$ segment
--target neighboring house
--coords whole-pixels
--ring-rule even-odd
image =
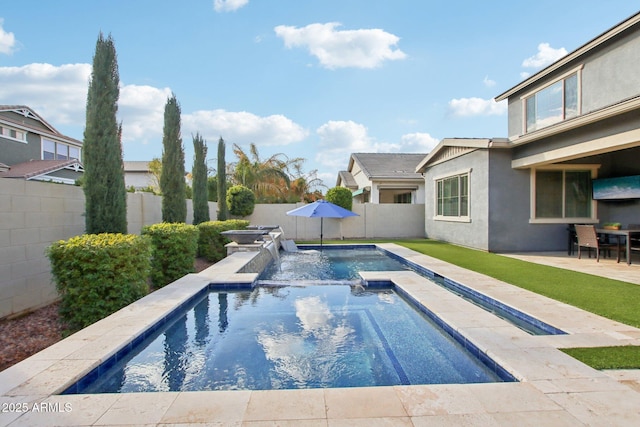
[[[69,184],[73,184],[83,174],[83,168],[81,163],[82,147],[81,141],[63,135],[29,107],[20,105],[0,105],[0,177],[59,182]]]
[[[150,170],[148,161],[124,161],[124,176],[126,188],[134,187],[136,190],[145,189],[149,187],[159,186]]]
[[[352,191],[354,203],[399,203],[420,204],[424,203],[424,180],[421,174],[415,172],[417,164],[424,158],[425,154],[389,153],[353,153],[350,157],[348,170],[339,172],[336,185],[345,187]]]
[[[603,200],[593,194],[593,186],[602,178],[618,178],[640,182],[640,146],[640,14],[636,14],[590,41],[544,69],[496,97],[496,101],[508,102],[508,139],[444,139],[415,169],[424,174],[426,190],[426,235],[430,237],[489,251],[528,251],[559,250],[567,248],[567,226],[574,223],[620,222],[624,225],[640,221],[640,198],[624,194]]]

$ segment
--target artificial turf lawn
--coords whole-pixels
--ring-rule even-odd
[[[424,254],[494,278],[605,317],[636,327],[640,327],[640,286],[625,282],[559,268],[537,264],[482,251],[462,247],[437,241],[421,239],[422,240],[396,240],[395,243]]]
[[[414,240],[384,240],[406,247],[415,251],[494,278],[619,322],[636,327],[640,327],[640,286],[625,282],[559,268],[532,263],[478,250],[463,247],[429,239],[416,239]],[[599,361],[606,361],[607,369],[640,369],[640,347],[625,346],[563,350],[579,360],[597,369],[605,369],[598,367],[604,365]],[[370,242],[381,242],[381,239]]]
[[[580,348],[560,349],[567,354],[596,369],[638,369],[640,366],[640,347],[636,346],[623,346],[619,347]]]

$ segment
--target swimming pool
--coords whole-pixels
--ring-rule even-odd
[[[283,256],[254,282],[223,287],[212,285],[194,296],[66,390],[63,394],[113,392],[348,387],[374,385],[460,383],[515,381],[514,377],[403,290],[389,281],[363,286],[363,280],[354,278],[360,270],[409,270],[409,264],[389,256],[372,245],[345,248],[311,249],[290,260]],[[322,328],[322,319],[333,322]],[[318,261],[325,266],[315,270]],[[314,269],[314,276],[304,274]]]
[[[245,290],[219,289],[208,292],[180,313],[162,329],[150,335],[133,350],[108,368],[70,389],[67,393],[92,393],[224,390],[248,389],[254,390],[427,384],[501,382],[501,378],[432,321],[416,310],[388,286],[377,288],[365,288],[359,285],[328,284],[304,286],[261,286]]]

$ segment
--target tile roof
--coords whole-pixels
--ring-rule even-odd
[[[70,160],[34,160],[27,162],[25,162],[10,166],[9,170],[5,172],[0,172],[0,177],[9,178],[19,178],[28,179],[56,171],[77,164],[81,169],[82,165],[78,160],[72,159]]]
[[[369,179],[376,178],[391,178],[422,179],[421,174],[415,172],[417,165],[426,157],[427,153],[353,153],[351,156],[353,161],[356,161],[360,166],[362,170]],[[351,170],[352,164],[349,165]]]

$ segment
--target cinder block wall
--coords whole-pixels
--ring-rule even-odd
[[[84,195],[81,187],[4,178],[0,180],[0,318],[30,310],[51,303],[57,299],[57,294],[51,278],[49,261],[45,252],[47,247],[54,241],[65,239],[84,233]]]
[[[85,232],[84,204],[84,194],[81,187],[16,179],[0,178],[0,318],[19,314],[49,304],[58,298],[50,270],[50,265],[45,249],[56,240],[65,240]],[[356,238],[384,238],[419,237],[424,236],[424,205],[398,205],[354,204],[353,209],[360,216],[341,219],[324,218],[323,234],[325,239]],[[281,225],[284,231],[284,239],[313,240],[320,237],[320,219],[288,216],[286,212],[303,204],[272,204],[268,205],[256,205],[254,213],[245,219],[256,225]],[[143,226],[161,222],[162,198],[148,193],[127,193],[127,217],[129,233],[139,234]],[[193,212],[191,200],[187,200],[187,221],[192,222]],[[211,220],[216,220],[216,202],[209,202]]]

